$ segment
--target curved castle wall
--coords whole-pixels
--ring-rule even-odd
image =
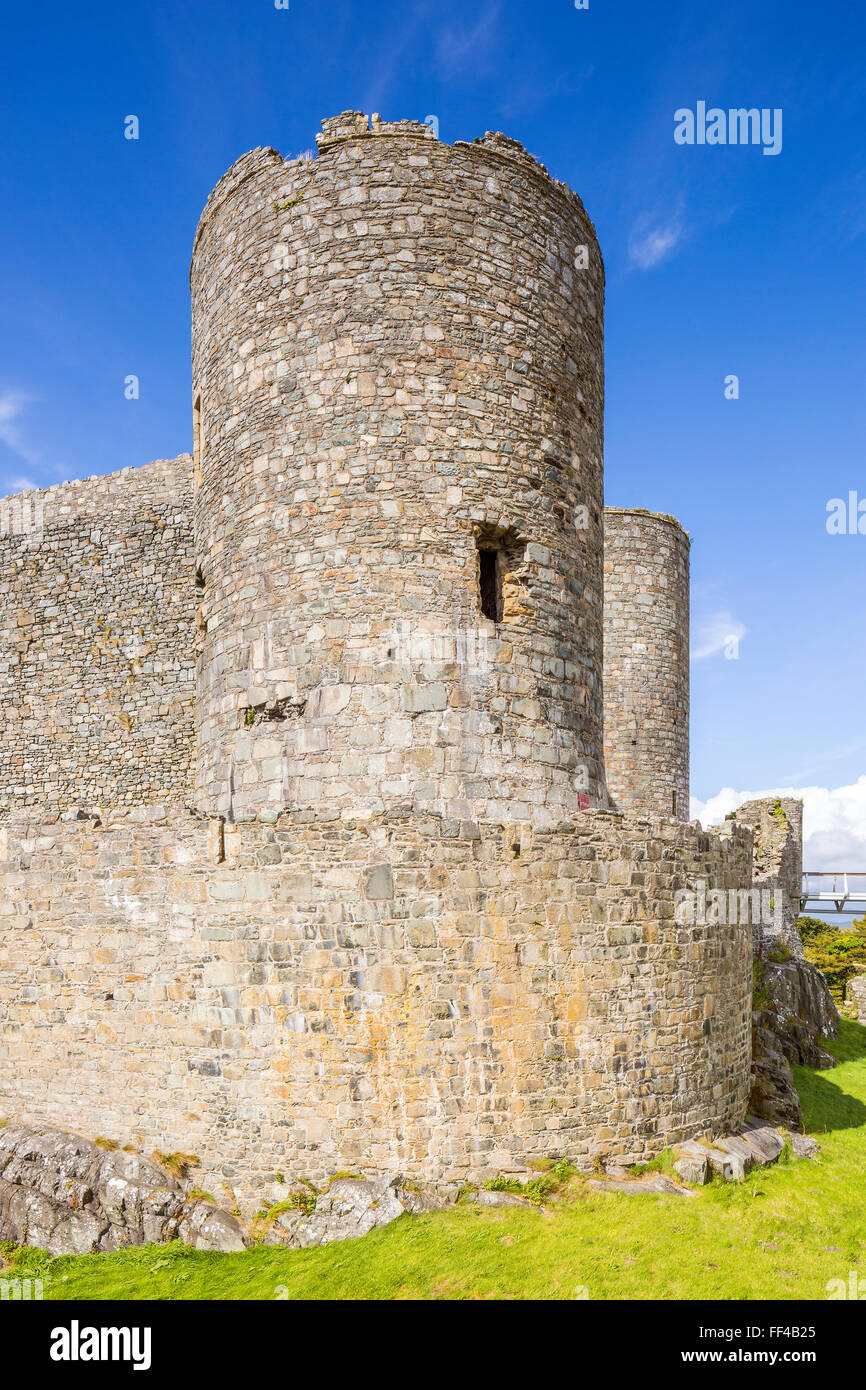
[[[744,1117],[749,1085],[752,938],[749,924],[685,924],[675,917],[676,891],[702,883],[731,890],[749,882],[752,834],[732,823],[707,834],[669,820],[653,823],[595,811],[570,830],[524,832],[516,839],[489,825],[460,836],[439,817],[385,815],[335,826],[306,815],[225,827],[224,841],[204,819],[163,813],[162,821],[17,823],[1,833],[0,859],[8,870],[0,948],[0,1114],[154,1149],[198,1154],[197,1183],[222,1201],[227,1183],[246,1211],[287,1195],[275,1175],[320,1183],[339,1170],[400,1172],[426,1182],[483,1180],[556,1154],[590,1170],[595,1160],[645,1161],[673,1142],[736,1128]]]
[[[637,509],[604,508],[604,655],[605,765],[610,796],[617,809],[689,820],[689,537],[674,518]]]
[[[602,750],[602,261],[592,226],[576,196],[503,135],[448,147],[414,121],[387,125],[351,114],[325,122],[317,160],[288,164],[272,149],[245,155],[216,187],[200,222],[192,262],[194,396],[200,435],[196,528],[203,628],[198,670],[198,789],[201,808],[237,820],[308,807],[320,815],[375,813],[407,806],[458,822],[489,819],[551,824],[587,806],[605,804]]]

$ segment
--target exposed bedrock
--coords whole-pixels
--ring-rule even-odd
[[[10,1123],[0,1128],[0,1238],[46,1250],[51,1255],[82,1254],[180,1239],[199,1249],[227,1251],[244,1249],[246,1242],[237,1219],[206,1201],[188,1197],[181,1184],[156,1163],[136,1153],[101,1147],[82,1138],[53,1128],[36,1129]]]

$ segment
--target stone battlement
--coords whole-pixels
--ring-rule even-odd
[[[17,498],[31,502],[38,500],[44,518],[51,522],[61,522],[68,518],[143,507],[149,502],[174,503],[180,508],[188,504],[192,486],[192,456],[180,453],[176,458],[155,460],[145,465],[123,468],[114,472],[69,480],[44,489],[25,489],[11,497],[0,498],[0,502],[7,502]]]
[[[651,511],[644,508],[631,508],[617,507],[606,503],[605,508],[605,514],[613,517],[618,515],[650,518],[655,521],[670,525],[682,533],[691,545],[691,539],[680,521],[671,514]]]

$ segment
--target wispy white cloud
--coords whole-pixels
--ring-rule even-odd
[[[691,641],[691,661],[699,661],[711,657],[740,642],[747,635],[747,628],[727,610],[719,610],[708,615],[695,623]]]
[[[498,110],[505,119],[536,111],[556,98],[566,97],[577,97],[584,85],[592,79],[595,70],[592,64],[577,72],[564,72],[552,77],[539,63],[526,67],[518,74],[513,74],[503,87]]]
[[[634,269],[648,270],[673,257],[684,243],[685,231],[681,209],[662,215],[644,214],[636,220],[630,235],[628,246],[629,266]]]
[[[447,79],[458,77],[470,69],[477,73],[482,66],[486,65],[495,37],[501,9],[500,0],[488,0],[476,19],[469,23],[458,21],[443,25],[437,36],[433,57],[440,76]]]
[[[804,868],[811,871],[828,870],[866,871],[866,774],[853,783],[833,789],[816,786],[775,788],[753,791],[737,791],[727,786],[705,802],[691,797],[691,816],[706,825],[721,823],[728,814],[746,801],[772,796],[788,796],[802,799],[804,806]]]
[[[35,399],[23,392],[5,391],[0,393],[0,441],[21,458],[30,463],[38,463],[38,455],[28,447],[22,437],[18,421],[26,406]]]

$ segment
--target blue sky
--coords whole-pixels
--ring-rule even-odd
[[[104,472],[190,448],[188,266],[194,228],[209,191],[228,166],[249,147],[272,144],[288,156],[312,147],[321,117],[352,108],[393,118],[437,116],[442,140],[471,139],[492,127],[514,136],[578,191],[596,224],[607,268],[606,494],[609,502],[675,513],[693,535],[693,712],[693,793],[703,803],[722,790],[861,786],[851,823],[866,820],[866,735],[863,728],[865,535],[827,535],[826,502],[854,490],[866,500],[866,274],[866,42],[866,15],[850,3],[673,0],[663,4],[593,0],[579,12],[571,1],[423,0],[291,0],[287,11],[268,1],[14,6],[5,11],[0,153],[0,491]],[[784,146],[774,158],[755,146],[678,146],[673,139],[675,111],[703,100],[719,107],[782,108]],[[140,140],[123,139],[124,117],[139,116]],[[140,399],[124,399],[124,377],[140,377]],[[726,659],[720,642],[739,633],[738,659]],[[727,375],[739,376],[740,399],[724,399]]]

